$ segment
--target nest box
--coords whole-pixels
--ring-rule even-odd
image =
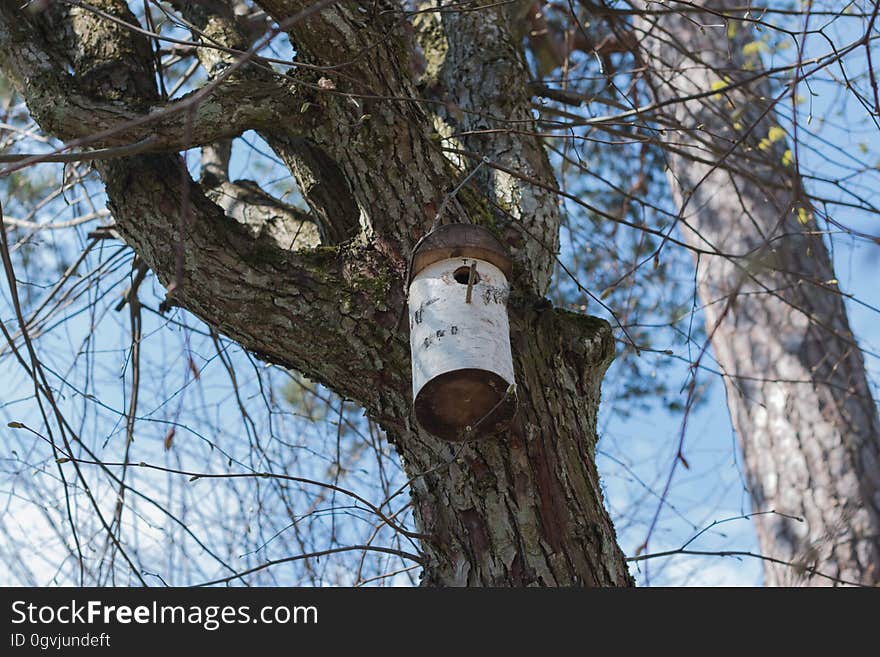
[[[512,262],[505,248],[489,231],[476,225],[450,224],[429,233],[417,246],[412,259],[412,276],[408,294],[413,395],[416,420],[431,434],[450,441],[460,441],[487,435],[502,428],[515,412],[514,376],[507,309]]]

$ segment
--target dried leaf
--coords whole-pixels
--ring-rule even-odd
[[[172,447],[176,429],[173,427],[168,430],[165,436],[164,441],[164,447],[165,451],[169,451]]]

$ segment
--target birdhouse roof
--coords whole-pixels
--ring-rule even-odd
[[[436,262],[451,258],[471,258],[486,261],[498,267],[510,281],[512,274],[512,261],[505,246],[487,229],[474,224],[449,224],[440,227],[428,234],[417,246],[414,254],[412,267],[414,276],[426,267]]]

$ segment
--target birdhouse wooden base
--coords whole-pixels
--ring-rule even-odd
[[[487,436],[505,427],[515,411],[516,405],[515,397],[507,393],[510,383],[494,372],[481,369],[458,369],[436,376],[424,385],[415,399],[415,413],[419,422],[429,433],[449,441],[459,441]]]
[[[413,275],[408,296],[414,408],[418,423],[431,434],[450,441],[459,441],[491,435],[503,427],[515,413],[514,376],[506,304],[509,293],[510,260],[501,244],[486,230],[474,225],[448,225],[434,231],[418,246],[413,259]]]

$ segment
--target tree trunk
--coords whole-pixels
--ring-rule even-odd
[[[749,82],[760,70],[760,59],[742,48],[757,37],[746,22],[723,20],[716,14],[662,12],[637,18],[635,24],[646,73],[656,101],[665,103],[656,118],[667,146],[670,183],[680,210],[678,223],[688,244],[724,254],[697,258],[697,282],[709,338],[724,379],[732,421],[742,447],[753,509],[795,515],[804,521],[773,514],[755,517],[762,554],[794,563],[795,567],[766,563],[764,580],[768,585],[823,584],[830,582],[809,572],[811,567],[855,583],[880,585],[880,425],[867,381],[862,355],[852,333],[830,261],[798,173],[780,133],[765,78]],[[703,8],[722,10],[724,2],[703,2]]]
[[[419,99],[411,58],[412,42],[395,3],[328,3],[268,1],[258,3],[288,31],[303,65],[284,76],[213,53],[201,58],[212,79],[203,98],[161,101],[155,88],[146,38],[81,7],[58,6],[33,17],[14,0],[0,0],[0,64],[13,76],[40,125],[63,140],[88,136],[95,127],[113,129],[88,143],[99,147],[149,138],[142,149],[155,152],[98,163],[118,231],[170,289],[168,302],[184,307],[265,359],[293,368],[363,406],[396,445],[409,478],[423,544],[426,585],[630,585],[632,581],[603,504],[594,457],[600,382],[614,351],[609,325],[602,321],[553,309],[543,298],[552,268],[560,216],[546,187],[553,179],[539,142],[532,137],[512,138],[494,150],[489,140],[474,161],[462,154],[459,170],[442,152],[432,118]],[[407,333],[397,322],[405,299],[408,256],[442,208],[441,220],[485,224],[510,246],[515,265],[510,310],[520,410],[509,432],[482,442],[451,446],[420,431],[413,417]],[[199,183],[190,179],[174,150],[216,142],[255,128],[289,166],[311,208],[308,216],[283,206],[278,213],[231,210],[247,203],[253,189],[212,174]],[[227,48],[243,48],[228,2],[173,2],[193,25]],[[453,200],[448,195],[484,155],[543,183],[535,187],[514,176],[484,175],[479,188],[463,187]],[[506,33],[502,15],[494,12],[489,37],[507,41],[499,64],[525,82],[521,50]],[[525,88],[515,90],[497,111],[528,118]],[[122,0],[92,0],[91,4],[130,23],[136,21]],[[461,101],[464,111],[479,111],[479,79],[462,80],[475,96]],[[208,179],[236,197],[221,208]]]
[[[388,426],[412,482],[412,496],[422,530],[435,538],[423,542],[430,565],[425,569],[424,582],[430,585],[530,586],[617,586],[630,584],[627,566],[614,540],[613,527],[603,505],[595,464],[596,415],[601,377],[614,352],[610,329],[606,322],[542,306],[523,305],[520,299],[510,317],[520,407],[510,430],[503,436],[461,446],[441,442],[411,428],[407,433]],[[408,414],[409,395],[400,397],[401,414]]]

